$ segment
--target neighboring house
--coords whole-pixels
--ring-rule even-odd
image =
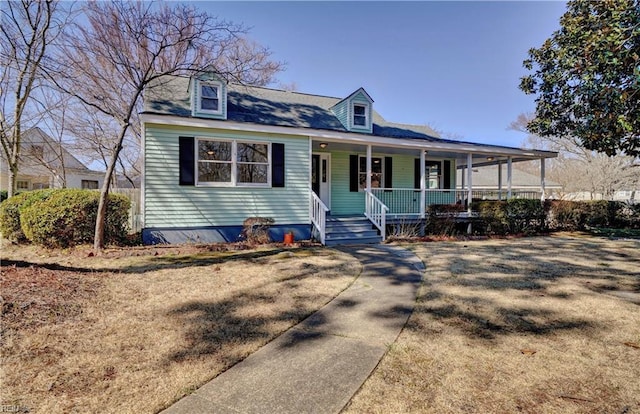
[[[623,190],[615,191],[609,198],[601,193],[592,193],[587,191],[567,193],[563,195],[563,198],[569,200],[581,201],[596,200],[603,200],[620,201],[634,204],[640,202],[640,188],[633,190]]]
[[[96,189],[101,188],[104,176],[103,172],[94,171],[89,169],[66,149],[39,128],[35,127],[24,132],[21,138],[21,148],[18,174],[16,183],[18,192],[46,188],[60,188],[65,187],[70,188]],[[0,156],[0,189],[7,190],[9,185],[8,165],[4,156]]]
[[[144,139],[143,207],[145,243],[232,241],[239,238],[244,220],[250,217],[270,217],[276,222],[271,228],[271,237],[280,241],[284,232],[293,231],[297,238],[315,237],[325,244],[379,241],[385,237],[386,223],[397,220],[424,218],[427,204],[466,202],[474,186],[467,179],[464,190],[456,190],[456,169],[464,169],[468,177],[472,168],[501,161],[507,163],[556,157],[556,153],[442,139],[429,127],[386,122],[374,109],[374,101],[362,87],[342,98],[228,84],[212,74],[193,78],[166,77],[145,91],[144,111],[141,115]]]
[[[505,162],[501,162],[500,165],[492,165],[472,169],[472,181],[474,192],[478,192],[478,196],[473,198],[490,199],[505,199],[510,189],[513,195],[515,194],[520,197],[535,198],[541,198],[541,177],[537,176],[516,168],[512,168],[511,175],[511,187],[508,186],[508,167]],[[562,193],[563,189],[562,185],[545,177],[545,198],[558,198]],[[460,169],[456,179],[458,189],[464,188],[466,178]]]

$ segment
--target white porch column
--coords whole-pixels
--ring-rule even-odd
[[[467,212],[471,214],[471,203],[473,196],[472,173],[473,170],[472,159],[473,154],[468,152],[467,157],[467,180],[468,184],[467,201]]]
[[[465,188],[465,167],[463,166],[462,165],[460,169],[461,171],[461,184],[460,188],[463,189]]]
[[[371,186],[372,164],[372,147],[371,145],[367,145],[366,156],[366,172],[367,170],[366,179],[366,189],[371,192]]]
[[[512,158],[510,155],[507,160],[507,199],[511,199],[512,195]]]
[[[545,192],[545,158],[540,158],[541,163],[540,167],[541,179],[541,200],[543,203],[546,197]]]
[[[498,161],[498,200],[502,200],[502,162],[500,161]]]
[[[420,209],[420,217],[423,218],[425,217],[426,209],[426,188],[425,165],[425,158],[426,158],[424,150],[420,150]]]

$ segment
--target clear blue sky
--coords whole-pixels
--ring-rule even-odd
[[[344,97],[363,86],[374,100],[374,108],[388,121],[415,124],[426,124],[469,141],[520,147],[525,135],[506,128],[521,112],[531,112],[534,108],[534,98],[518,90],[519,78],[526,73],[521,64],[530,48],[540,46],[559,26],[559,19],[566,8],[565,3],[557,1],[535,2],[514,1],[428,2],[196,2],[196,6],[218,17],[249,26],[251,38],[268,47],[274,52],[273,58],[287,62],[286,70],[277,77],[282,84],[296,83],[299,92]]]

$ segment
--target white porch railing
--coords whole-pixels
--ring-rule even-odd
[[[314,226],[318,230],[320,238],[320,242],[324,245],[325,244],[326,226],[326,218],[329,208],[327,207],[313,190],[310,190],[310,195],[311,199],[310,206],[310,213],[311,221]]]
[[[421,213],[421,208],[420,204],[421,196],[421,190],[410,188],[394,188],[390,189],[380,188],[371,189],[372,194],[383,204],[388,206],[388,214],[392,216],[397,215],[420,217]],[[460,204],[467,206],[468,190],[464,189],[424,189],[424,206],[435,204]],[[505,200],[509,197],[507,190],[472,190],[472,198],[475,200]],[[512,190],[510,198],[540,199],[541,195],[541,191],[521,190]]]
[[[386,215],[390,209],[386,205],[369,190],[365,190],[365,216],[380,230],[381,234],[382,240],[386,240]]]

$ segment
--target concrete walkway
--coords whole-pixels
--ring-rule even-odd
[[[364,266],[363,272],[355,283],[318,311],[259,350],[164,411],[164,414],[232,413],[263,413],[296,414],[301,413],[328,414],[339,413],[349,401],[377,365],[386,352],[389,345],[394,342],[412,312],[424,268],[422,262],[412,253],[402,248],[379,245],[339,247],[358,259]]]

